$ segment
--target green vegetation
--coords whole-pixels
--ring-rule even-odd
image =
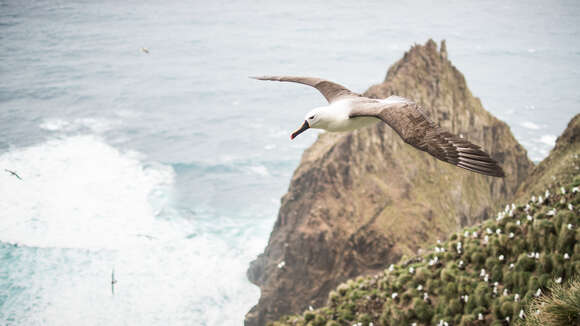
[[[548,311],[556,316],[541,320],[544,325],[557,325],[544,322],[550,318],[559,318],[557,306],[548,302],[561,302],[564,291],[558,284],[569,281],[580,268],[580,192],[576,191],[580,179],[564,189],[555,189],[533,198],[524,206],[510,205],[495,218],[451,235],[448,240],[439,242],[426,254],[396,265],[392,265],[383,272],[376,275],[349,280],[330,293],[327,306],[296,316],[286,316],[271,325],[306,325],[310,326],[353,325],[504,325],[528,319],[527,306],[554,286],[554,295],[543,301],[547,303],[539,316],[548,316]],[[576,282],[576,298],[580,297]]]
[[[550,295],[542,295],[541,297],[534,299],[527,309],[525,313],[527,317],[519,324],[522,326],[557,326],[580,325],[580,278],[576,278],[570,281],[566,285],[556,284],[550,289]]]

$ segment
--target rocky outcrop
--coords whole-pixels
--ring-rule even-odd
[[[550,155],[534,168],[531,172],[529,176],[519,187],[517,193],[518,202],[524,202],[528,200],[531,195],[543,195],[546,189],[558,186],[564,186],[575,178],[580,182],[580,162],[580,114],[577,114],[569,123],[567,127],[563,133],[556,141],[555,147],[551,150]]]
[[[407,254],[414,254],[423,244],[435,241],[462,227],[488,218],[494,208],[507,202],[533,166],[522,146],[517,143],[506,124],[489,114],[468,89],[464,77],[448,60],[444,42],[439,51],[436,43],[431,40],[424,45],[416,45],[389,69],[385,81],[370,88],[364,95],[381,98],[394,94],[407,97],[421,104],[436,122],[445,128],[483,147],[504,169],[507,178],[501,179],[479,175],[436,160],[404,143],[384,122],[349,133],[325,133],[304,153],[300,164],[293,175],[288,192],[283,198],[279,214],[266,249],[251,265],[248,271],[249,280],[261,287],[261,299],[246,316],[246,325],[262,325],[285,314],[300,312],[310,306],[320,306],[325,302],[329,291],[348,278],[376,272]]]

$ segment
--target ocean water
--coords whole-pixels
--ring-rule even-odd
[[[470,89],[493,114],[507,122],[534,161],[545,157],[571,117],[580,111],[580,25],[580,4],[576,1],[471,1],[452,1],[432,6],[430,1],[365,1],[361,2],[307,1],[277,2],[260,0],[224,1],[76,1],[0,0],[0,259],[0,325],[238,325],[259,296],[259,289],[245,280],[248,263],[265,248],[281,199],[302,153],[317,137],[311,130],[290,142],[289,135],[309,109],[325,102],[315,90],[304,86],[251,80],[247,76],[267,74],[313,75],[332,79],[360,92],[383,79],[387,70],[413,43],[446,39],[451,60],[465,75]],[[23,181],[5,173],[4,168],[17,171]],[[117,280],[113,294],[110,281],[113,269]]]

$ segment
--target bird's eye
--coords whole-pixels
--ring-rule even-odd
[[[315,116],[313,115],[308,118],[310,120],[314,119]]]

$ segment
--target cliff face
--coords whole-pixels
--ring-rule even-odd
[[[548,188],[565,185],[571,180],[576,178],[580,184],[580,166],[578,162],[580,158],[580,114],[577,114],[569,123],[562,135],[556,141],[556,143],[549,156],[545,159],[532,170],[529,177],[519,186],[517,193],[518,201],[523,202],[528,200],[531,195],[541,195]]]
[[[261,300],[246,316],[246,325],[262,325],[285,314],[300,312],[310,306],[320,306],[325,302],[329,291],[342,281],[355,276],[377,272],[406,254],[413,254],[424,244],[443,237],[463,226],[472,224],[488,217],[494,208],[507,202],[533,166],[524,149],[517,143],[506,124],[494,118],[468,90],[464,77],[448,60],[444,42],[439,51],[435,42],[430,40],[424,46],[416,45],[391,67],[384,82],[371,87],[364,95],[381,98],[394,94],[410,98],[421,104],[434,120],[443,127],[483,147],[504,168],[507,178],[501,179],[479,175],[436,160],[429,155],[404,144],[395,132],[383,123],[349,133],[325,133],[304,153],[300,164],[294,174],[287,194],[283,197],[279,214],[266,249],[251,265],[248,271],[249,280],[261,287]]]

